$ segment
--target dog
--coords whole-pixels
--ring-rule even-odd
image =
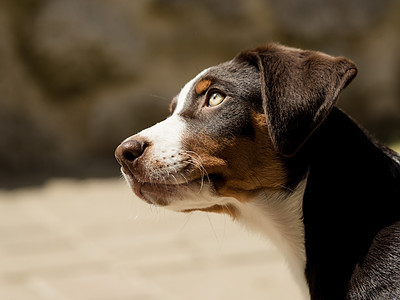
[[[335,107],[339,94],[357,75],[356,65],[348,58],[331,56],[320,52],[297,49],[271,43],[254,49],[242,51],[230,61],[206,69],[186,84],[170,105],[170,116],[163,121],[128,138],[117,147],[115,154],[123,175],[135,194],[148,203],[180,212],[200,211],[222,213],[265,235],[282,251],[305,297],[314,299],[400,299],[400,155],[381,145],[339,108]]]

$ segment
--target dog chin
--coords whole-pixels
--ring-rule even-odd
[[[213,192],[213,189],[209,183],[205,183],[200,178],[186,183],[176,183],[178,184],[170,183],[165,184],[163,183],[154,183],[140,182],[133,176],[122,171],[123,176],[130,186],[135,195],[147,203],[152,205],[161,206],[177,211],[184,211],[188,209],[193,209],[196,202],[196,196],[202,198],[206,195],[210,196]],[[188,202],[187,199],[191,199]]]
[[[186,213],[198,210],[205,211],[215,211],[215,207],[223,207],[236,201],[232,198],[218,196],[211,180],[204,181],[201,179],[190,181],[188,183],[178,184],[142,183],[136,180],[132,175],[128,175],[123,172],[124,177],[129,184],[133,192],[141,199],[147,203],[152,205],[161,206],[173,211]]]

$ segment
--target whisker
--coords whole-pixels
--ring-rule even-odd
[[[184,224],[183,224],[181,229],[185,228],[189,222],[193,214],[193,212],[189,212],[191,213],[187,213],[186,216],[187,216],[185,221]]]
[[[183,175],[185,174],[180,174],[181,177],[183,177],[187,185],[189,182],[185,176]]]
[[[181,184],[183,180],[189,185],[190,180],[193,180],[189,172],[185,173],[184,169],[182,170],[179,166],[171,165],[166,165],[161,168],[151,168],[150,166],[148,172],[145,172],[144,182],[151,184],[152,186],[156,186],[161,183],[161,185],[167,195],[169,189],[168,185],[174,183],[177,185]],[[198,194],[200,194],[205,186],[207,181],[211,186],[212,183],[209,175],[206,169],[203,164],[203,160],[201,156],[197,153],[193,151],[187,150],[181,150],[179,155],[183,155],[182,159],[180,163],[192,166],[194,170],[197,170],[199,174],[199,183]],[[186,177],[189,176],[190,178]]]
[[[201,177],[201,183],[200,187],[199,192],[200,193],[204,186],[204,179],[207,178],[208,183],[211,183],[210,177],[209,177],[208,173],[203,165],[201,156],[197,153],[193,151],[183,151],[183,155],[184,154],[188,156],[190,160],[188,162],[192,165],[199,169]]]
[[[207,175],[207,176],[209,180],[208,174],[206,170],[203,165],[203,161],[200,155],[195,152],[191,151],[185,151],[185,154],[187,154],[197,166],[198,167]],[[197,156],[199,158],[192,157],[194,156],[188,153],[191,153]]]
[[[173,178],[177,185],[179,184],[179,183],[176,177],[172,174],[169,175]],[[175,173],[177,173],[176,170]]]
[[[222,246],[220,245],[222,245],[220,240],[219,240],[214,226],[211,220],[210,215],[209,213],[206,213],[208,220],[213,232],[215,238],[220,247]]]
[[[154,94],[149,94],[149,96],[157,99],[165,100],[169,101],[170,99],[166,97]]]

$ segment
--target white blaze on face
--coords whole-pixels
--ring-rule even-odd
[[[194,85],[196,81],[197,82],[199,78],[203,76],[209,69],[209,67],[201,72],[194,78],[185,85],[179,94],[176,108],[174,112],[174,115],[177,114],[182,111],[183,108],[185,103],[186,103],[188,96],[189,98],[190,92],[194,89]]]

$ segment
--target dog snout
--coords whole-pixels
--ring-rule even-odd
[[[135,160],[142,156],[148,144],[143,141],[137,139],[133,139],[124,142],[120,144],[117,148],[115,152],[115,155],[116,159],[121,166],[128,170],[132,172],[133,164]]]

